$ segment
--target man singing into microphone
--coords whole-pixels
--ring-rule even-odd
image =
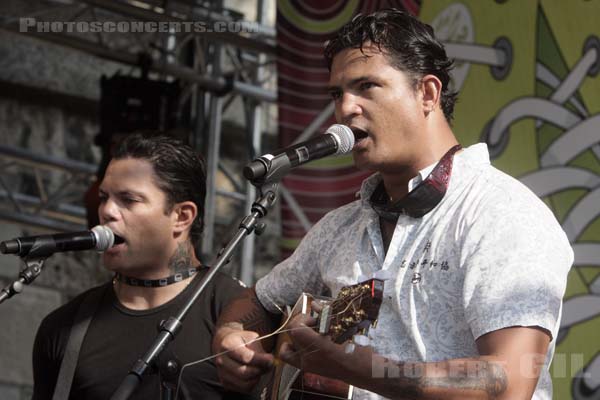
[[[55,390],[65,399],[105,400],[110,398],[139,357],[144,355],[157,336],[159,323],[176,313],[192,293],[194,285],[207,271],[196,256],[195,247],[199,245],[203,226],[203,207],[206,191],[204,162],[196,152],[176,139],[165,136],[135,134],[125,138],[115,152],[100,186],[99,220],[125,241],[103,252],[104,266],[116,274],[111,282],[86,292],[47,316],[39,328],[34,347],[34,400],[51,399]],[[164,367],[171,359],[181,365],[210,356],[210,344],[217,317],[227,302],[241,292],[242,288],[238,282],[223,274],[217,274],[193,306],[176,338],[162,354],[158,367]],[[221,399],[225,393],[218,380],[214,362],[205,362],[184,369],[178,399]],[[75,347],[79,352],[71,385],[58,378],[60,368],[65,369],[65,354],[71,346],[77,331],[85,322],[89,323],[81,344]],[[145,376],[132,399],[160,399],[162,379],[154,372]],[[175,375],[168,380],[174,384],[179,376]]]
[[[274,328],[271,322],[278,311],[293,303],[303,291],[318,295],[327,290],[335,297],[342,287],[376,274],[386,278],[378,322],[361,345],[336,344],[315,332],[314,319],[296,316],[289,325],[292,344],[283,348],[280,359],[306,371],[355,384],[354,399],[552,399],[549,369],[559,324],[562,298],[573,256],[569,241],[549,209],[521,183],[491,166],[486,145],[478,144],[462,149],[450,128],[455,98],[448,86],[451,63],[431,27],[398,10],[386,10],[355,17],[326,45],[325,54],[330,67],[329,90],[334,101],[336,121],[352,128],[356,139],[353,155],[356,167],[375,173],[363,182],[359,200],[335,210],[321,219],[306,235],[294,253],[223,311],[213,345],[214,353],[231,350],[217,359],[219,374],[226,387],[249,391],[274,360],[258,343],[243,345]]]

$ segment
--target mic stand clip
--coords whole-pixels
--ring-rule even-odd
[[[1,303],[15,295],[22,292],[23,288],[23,284],[30,284],[40,275],[46,258],[38,257],[33,258],[26,257],[22,258],[26,266],[19,272],[19,279],[8,285],[0,291],[0,303]]]

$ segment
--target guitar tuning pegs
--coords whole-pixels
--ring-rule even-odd
[[[331,326],[330,331],[332,333],[335,335],[336,335],[342,332],[343,331],[342,327],[338,324]]]

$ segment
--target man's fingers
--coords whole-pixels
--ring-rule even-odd
[[[250,364],[256,352],[247,348],[247,347],[243,345],[229,351],[226,355],[233,359],[242,364]]]
[[[322,337],[315,331],[315,327],[308,325],[309,324],[314,324],[315,319],[305,316],[301,316],[293,320],[289,327],[289,334],[293,341],[297,347],[306,347],[312,345],[313,343]]]
[[[226,357],[219,357],[217,360],[217,364],[223,372],[222,376],[231,376],[243,381],[258,378],[264,373],[264,369],[251,365],[240,363],[232,358]]]
[[[311,303],[311,307],[312,311],[313,311],[320,314],[324,306],[322,302],[319,300],[313,300]]]
[[[264,372],[272,367],[273,361],[273,356],[260,348],[250,349],[249,346],[243,346],[235,349],[226,354],[227,356],[240,364],[253,366],[262,369]]]
[[[224,338],[220,347],[220,351],[227,351],[226,355],[243,364],[247,364],[250,363],[256,352],[264,352],[260,343],[252,342],[259,335],[254,332],[244,331],[240,331],[229,335]]]
[[[272,367],[273,363],[273,355],[266,353],[259,342],[252,342],[258,337],[258,333],[247,331],[235,331],[223,337],[219,344],[216,348],[223,354],[216,358],[216,362],[219,378],[224,386],[229,389],[245,393],[250,392],[259,381],[260,377]]]
[[[299,325],[311,327],[315,326],[317,322],[317,319],[307,314],[299,314],[293,318],[294,323],[295,325]]]
[[[285,342],[280,348],[279,357],[281,360],[287,363],[296,367],[299,367],[300,362],[299,361],[299,356],[296,350],[291,343]]]
[[[259,368],[264,372],[268,371],[273,365],[274,361],[274,357],[272,354],[264,352],[255,352],[250,364]]]

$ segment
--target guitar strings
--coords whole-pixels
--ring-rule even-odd
[[[300,384],[301,384],[301,388],[304,393],[305,390],[304,379],[301,379]],[[304,355],[307,356],[314,353],[319,351],[319,349],[316,349]],[[301,357],[300,359],[300,370],[304,369],[303,368],[303,362]]]
[[[308,328],[316,331],[317,327],[309,327],[309,326],[290,329],[283,329],[294,315],[290,313],[284,322],[277,329],[270,333],[256,338],[235,348],[212,355],[183,365],[179,373],[176,389],[175,399],[178,399],[179,391],[181,386],[182,376],[185,368],[198,364],[209,361],[218,357],[246,346],[263,340],[278,334],[295,330]],[[335,317],[344,313],[352,306],[354,301],[364,296],[364,293],[360,293],[348,301],[348,303],[344,309],[331,315]],[[271,299],[269,299],[278,310],[283,313],[283,310]],[[316,349],[307,354],[307,355],[320,350]],[[303,350],[308,350],[308,348],[297,351],[298,354]]]
[[[306,326],[290,329],[282,329],[280,328],[277,330],[264,336],[258,337],[235,348],[212,355],[199,360],[184,364],[181,369],[179,373],[178,380],[176,388],[176,394],[174,398],[176,399],[178,398],[179,390],[181,386],[182,376],[185,368],[198,364],[209,361],[217,357],[221,356],[238,349],[254,343],[265,339],[276,334],[302,329],[316,329],[313,327]]]
[[[274,331],[270,333],[256,338],[235,348],[212,355],[199,360],[184,364],[181,369],[179,373],[178,380],[176,388],[176,392],[175,399],[177,399],[184,369],[188,367],[208,361],[236,350],[259,341],[263,340],[280,333],[287,332],[294,330],[307,328],[314,329],[313,327],[302,327],[291,329],[283,329],[293,316],[291,313],[287,318],[281,325],[281,326]]]
[[[365,295],[365,293],[360,293],[353,298],[349,300],[344,309],[331,315],[334,316],[342,315],[345,313],[352,307],[356,307],[354,302],[359,299],[362,299]],[[307,353],[302,356],[307,356],[316,352],[320,351],[318,348],[309,352],[306,352],[311,348],[307,347],[296,352],[297,355],[300,355],[303,351]],[[302,391],[305,392],[305,384],[303,379],[301,379],[300,383]],[[300,358],[300,370],[304,369],[303,368],[303,358]]]
[[[363,293],[359,293],[359,294],[349,301],[345,308],[339,312],[338,312],[332,315],[338,315],[343,314],[352,306],[354,306],[354,301],[360,298],[365,296],[365,294]]]

